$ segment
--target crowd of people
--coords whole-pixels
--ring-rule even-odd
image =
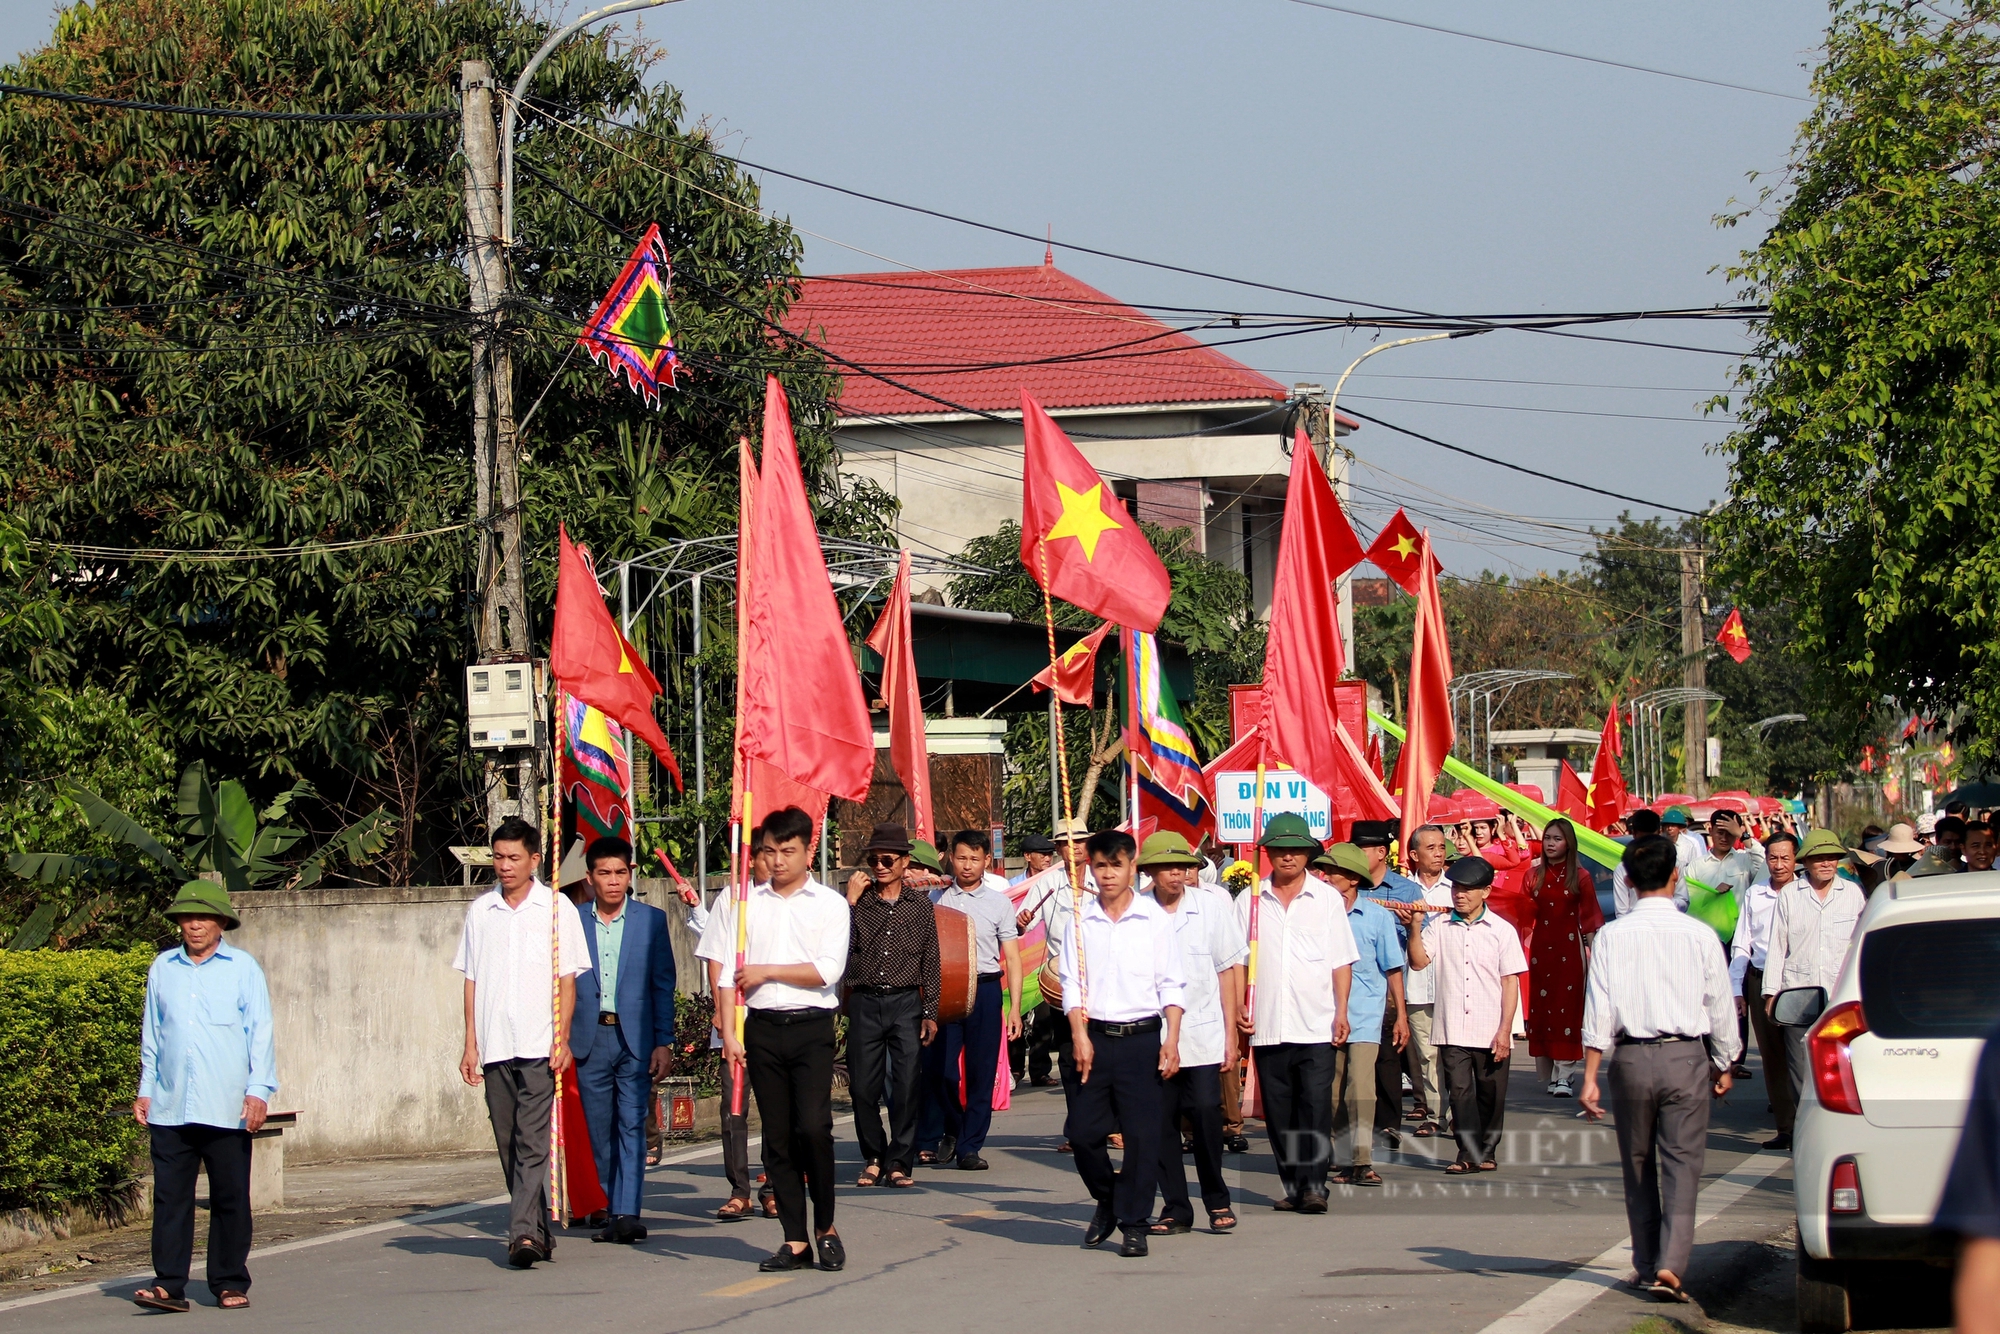
[[[1710,1101],[1748,1073],[1739,1056],[1754,1031],[1779,1133],[1765,1148],[1785,1150],[1805,1070],[1804,1029],[1776,1025],[1770,1002],[1787,987],[1833,986],[1870,888],[1888,878],[1992,868],[1995,826],[1949,813],[1924,830],[1898,823],[1848,848],[1830,831],[1774,827],[1747,841],[1744,820],[1725,809],[1698,828],[1688,808],[1632,814],[1618,866],[1589,865],[1570,821],[1473,820],[1416,829],[1397,869],[1392,825],[1362,820],[1329,846],[1295,813],[1271,816],[1256,851],[1265,870],[1204,854],[1173,833],[1090,832],[1073,823],[1025,841],[1022,872],[1009,883],[983,830],[955,833],[943,853],[895,824],[874,827],[856,874],[839,890],[811,877],[815,821],[796,807],[777,811],[751,832],[749,897],[687,895],[731,1085],[722,1124],[729,1195],[718,1218],[776,1217],[785,1238],[762,1268],[840,1270],[832,1100],[842,1012],[846,1070],[862,1164],[853,1187],[911,1189],[920,1170],[984,1171],[995,1100],[1015,1077],[1063,1086],[1067,1150],[1094,1211],[1082,1240],[1134,1257],[1196,1225],[1195,1189],[1211,1231],[1238,1226],[1224,1155],[1246,1151],[1245,1118],[1263,1119],[1278,1178],[1275,1212],[1324,1215],[1332,1186],[1381,1187],[1375,1147],[1437,1138],[1436,1170],[1458,1177],[1501,1170],[1510,1062],[1521,1038],[1548,1093],[1615,1116],[1639,1287],[1681,1301]],[[483,1091],[510,1197],[507,1254],[521,1268],[553,1256],[549,1168],[558,1076],[576,1087],[604,1209],[590,1221],[595,1242],[638,1242],[653,1083],[669,1071],[677,980],[666,913],[632,897],[633,848],[615,837],[593,842],[574,904],[542,881],[539,831],[515,818],[492,831],[495,886],[470,904],[453,966],[464,976],[463,1081]],[[209,1279],[225,1309],[248,1305],[249,1147],[276,1090],[269,999],[257,963],[222,939],[237,922],[222,888],[194,883],[170,909],[184,944],[159,956],[149,977],[136,1117],[150,1129],[155,1172],[154,1278],[134,1299],[158,1310],[186,1310],[196,1171],[207,1171],[212,1201]],[[941,908],[971,924],[970,996],[946,1014],[938,932]],[[1023,941],[1040,928],[1048,948],[1038,1003],[1023,1014]],[[754,1204],[746,1108],[752,1096],[762,1121],[762,1197]],[[1612,914],[1606,919],[1597,884],[1608,871]]]

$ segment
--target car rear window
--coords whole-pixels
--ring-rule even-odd
[[[1862,1002],[1870,1031],[1886,1038],[1983,1038],[2000,1018],[2000,918],[1918,923],[1886,927],[1864,936],[1861,957]]]

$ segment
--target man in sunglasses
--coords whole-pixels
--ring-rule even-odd
[[[857,1186],[911,1187],[922,1068],[920,1050],[936,1036],[941,985],[938,938],[932,902],[925,892],[904,887],[912,844],[903,825],[878,824],[862,852],[869,881],[851,910],[847,1048],[856,1135],[864,1162]],[[886,1133],[880,1109],[887,1080],[890,1124]]]

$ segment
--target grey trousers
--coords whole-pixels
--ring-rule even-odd
[[[485,1096],[499,1156],[511,1198],[508,1244],[526,1237],[550,1246],[548,1184],[551,1120],[554,1098],[554,1078],[547,1059],[512,1059],[483,1066]]]
[[[1343,1138],[1348,1139],[1347,1164],[1358,1167],[1371,1166],[1375,1124],[1377,1061],[1380,1043],[1352,1041],[1334,1048],[1334,1071],[1332,1091],[1334,1159],[1337,1164],[1342,1156],[1340,1145]],[[1395,1105],[1400,1113],[1399,1096]]]
[[[1697,1201],[1703,1171],[1715,1076],[1704,1042],[1680,1042],[1655,1045],[1624,1045],[1616,1048],[1609,1079],[1635,1269],[1642,1280],[1650,1280],[1660,1268],[1685,1279],[1694,1234]]]
[[[1746,1007],[1761,1059],[1767,1095],[1772,1107],[1777,1130],[1783,1134],[1793,1133],[1797,1094],[1789,1075],[1794,1064],[1789,1060],[1786,1041],[1780,1027],[1765,1011],[1762,969],[1747,967],[1743,990]]]

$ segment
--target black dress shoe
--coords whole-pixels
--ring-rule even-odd
[[[788,1242],[780,1246],[778,1250],[759,1264],[759,1272],[787,1272],[812,1268],[814,1263],[811,1250],[793,1251]]]
[[[617,1244],[635,1244],[645,1241],[649,1233],[637,1215],[618,1215],[613,1218],[609,1231],[611,1235],[609,1240]]]
[[[1762,1143],[1762,1148],[1775,1151],[1790,1151],[1792,1147],[1792,1134],[1781,1132],[1773,1138]]]
[[[1085,1247],[1097,1247],[1110,1235],[1115,1226],[1115,1216],[1109,1205],[1099,1205],[1085,1231],[1083,1243]]]
[[[817,1243],[819,1268],[830,1272],[842,1270],[846,1258],[843,1243],[836,1233],[827,1233],[819,1238]]]
[[[547,1259],[547,1254],[533,1238],[522,1237],[515,1240],[510,1247],[508,1256],[510,1264],[517,1268],[528,1269],[539,1261]]]
[[[956,1151],[957,1146],[955,1137],[947,1135],[941,1141],[936,1151],[936,1159],[940,1163],[953,1159],[957,1156]]]
[[[1223,1146],[1226,1152],[1239,1154],[1250,1152],[1250,1144],[1247,1138],[1240,1134],[1233,1134],[1224,1136]]]
[[[1147,1256],[1149,1252],[1149,1245],[1144,1231],[1130,1230],[1125,1233],[1119,1252],[1120,1258],[1134,1258]]]
[[[1328,1201],[1324,1195],[1308,1191],[1301,1198],[1298,1205],[1298,1212],[1305,1214],[1325,1214],[1328,1209]]]
[[[964,1171],[984,1171],[989,1169],[989,1164],[981,1157],[976,1154],[957,1158],[957,1169]]]

